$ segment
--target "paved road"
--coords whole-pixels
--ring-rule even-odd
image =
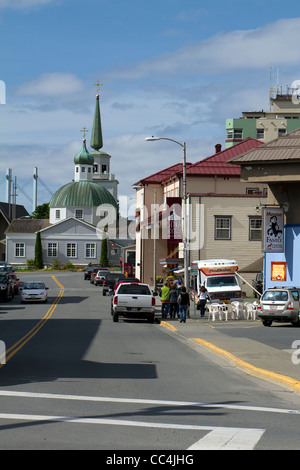
[[[141,321],[122,321],[113,324],[109,309],[110,297],[103,297],[101,288],[93,286],[78,273],[56,273],[54,278],[48,273],[42,274],[49,286],[49,303],[45,305],[21,305],[16,297],[12,303],[0,304],[0,339],[5,342],[7,363],[0,368],[0,449],[54,449],[157,450],[234,449],[297,449],[300,414],[299,396],[278,385],[244,374],[232,361],[232,357],[223,358],[219,349],[212,352],[212,344],[235,354],[243,354],[248,361],[260,356],[258,345],[265,347],[264,343],[251,338],[251,334],[266,334],[259,322],[214,323],[192,318],[184,325],[172,320],[152,325]],[[278,350],[289,357],[289,352]]]

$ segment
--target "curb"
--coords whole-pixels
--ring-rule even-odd
[[[215,354],[225,359],[239,369],[254,377],[262,379],[267,381],[273,383],[286,387],[290,390],[296,392],[294,393],[300,394],[300,382],[288,376],[264,369],[255,366],[241,359],[229,352],[225,350],[220,348],[212,343],[200,338],[187,338],[191,341],[195,342],[209,350]],[[161,321],[161,325],[165,327],[174,332],[178,332],[177,328],[165,321]]]
[[[252,376],[266,380],[270,382],[275,383],[286,386],[295,392],[300,394],[300,382],[290,377],[271,371],[256,367],[249,363],[240,359],[229,352],[220,348],[209,342],[200,338],[189,338],[193,341],[207,348],[216,354],[223,357],[233,364],[238,368]]]

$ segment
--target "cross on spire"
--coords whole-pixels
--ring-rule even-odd
[[[83,137],[85,141],[86,134],[88,131],[89,130],[84,127],[81,131],[82,133],[83,131]]]
[[[100,86],[103,86],[103,83],[102,85],[98,79],[97,81],[94,85],[93,83],[93,86],[97,86],[97,95],[99,95],[100,90]]]

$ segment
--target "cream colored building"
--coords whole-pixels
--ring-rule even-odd
[[[221,258],[232,258],[238,261],[240,272],[251,285],[256,273],[262,271],[263,259],[261,248],[261,219],[260,206],[267,198],[267,184],[250,185],[240,180],[240,168],[226,161],[262,144],[256,140],[249,138],[229,149],[222,151],[218,147],[215,154],[194,164],[186,163],[187,211],[187,250],[188,266],[196,259]],[[168,214],[167,205],[174,201],[181,203],[182,191],[182,164],[178,164],[141,180],[135,185],[137,189],[136,254],[136,277],[153,285],[153,272],[165,278],[170,270],[183,267],[182,242],[168,239],[166,228]],[[245,284],[242,289],[249,294],[253,290]],[[156,243],[153,242],[156,233]]]

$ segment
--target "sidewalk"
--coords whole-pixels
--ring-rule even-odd
[[[162,328],[168,329],[170,333],[190,341],[201,349],[221,357],[233,365],[246,373],[270,382],[278,384],[295,392],[300,394],[300,349],[299,354],[294,350],[283,350],[272,347],[255,340],[242,337],[234,337],[226,334],[226,328],[234,328],[235,325],[242,328],[247,327],[264,328],[259,320],[235,320],[221,321],[217,320],[214,322],[208,319],[207,314],[204,318],[200,318],[200,312],[195,309],[195,314],[193,303],[190,309],[190,318],[187,318],[186,323],[182,323],[177,319],[161,319],[161,307],[159,299],[156,308],[156,317]],[[299,336],[298,331],[300,330],[295,329],[295,340]],[[293,364],[293,358],[296,359],[297,363]]]

